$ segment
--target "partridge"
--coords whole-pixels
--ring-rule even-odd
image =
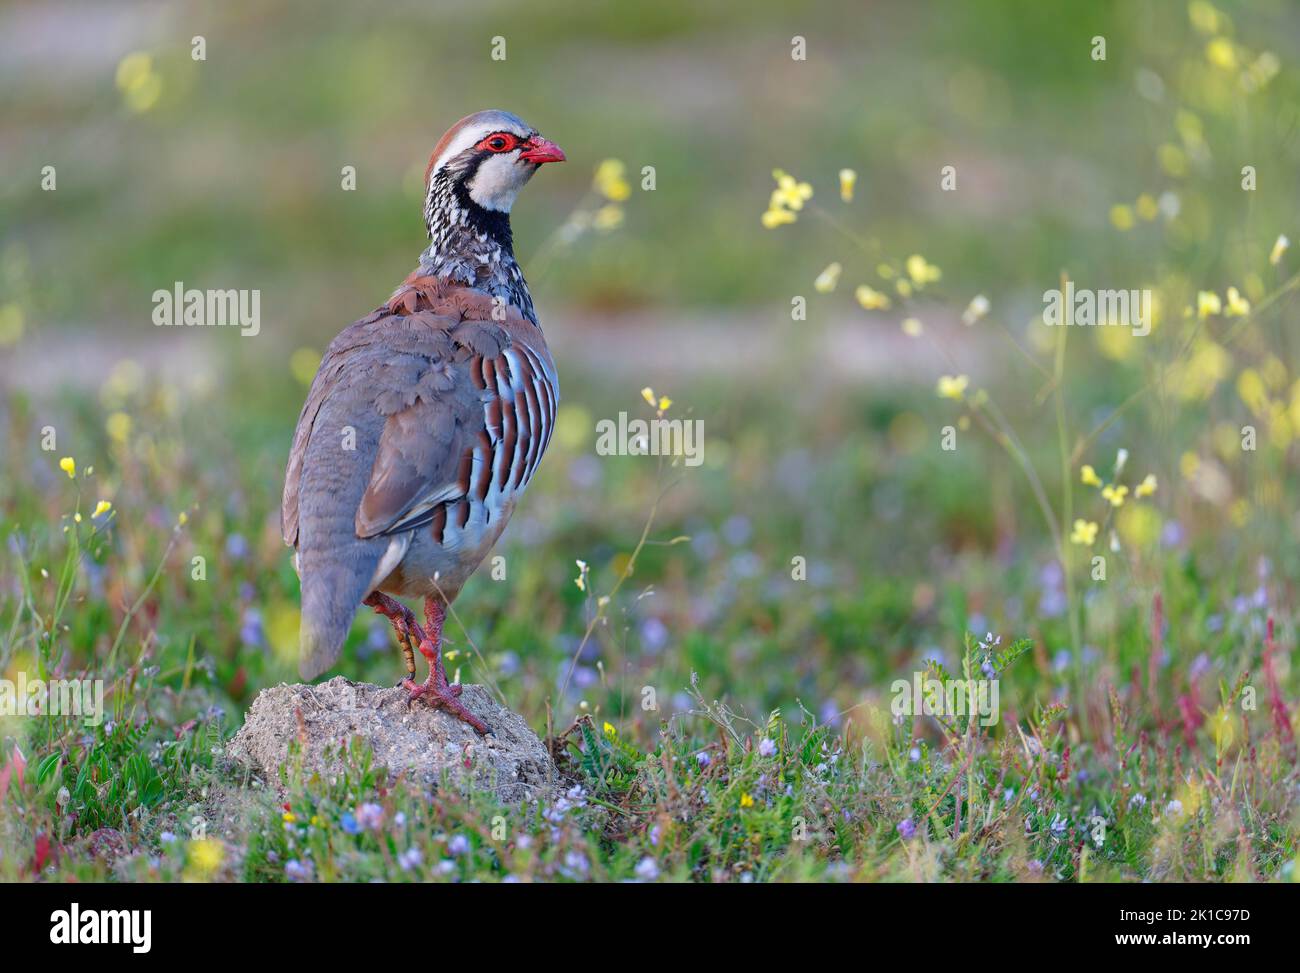
[[[448,130],[434,148],[425,176],[424,218],[430,241],[414,270],[384,305],[340,333],[328,347],[300,414],[287,465],[282,508],[283,538],[292,548],[302,594],[299,665],[303,678],[313,679],[336,663],[358,605],[364,604],[390,619],[403,650],[409,699],[422,698],[485,733],[490,729],[459,702],[460,686],[448,684],[440,650],[446,609],[496,542],[537,469],[555,423],[558,391],[556,372],[524,276],[513,254],[510,211],[517,194],[541,165],[566,159],[562,150],[512,113],[493,110],[466,116]],[[413,641],[430,666],[428,679],[416,684]],[[395,597],[424,598],[425,625]]]

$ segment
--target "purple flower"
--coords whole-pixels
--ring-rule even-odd
[[[635,869],[635,873],[638,878],[644,881],[652,881],[659,877],[660,872],[656,861],[652,858],[647,856],[642,858],[638,863]]]
[[[710,765],[711,761],[710,755],[705,751],[701,751],[696,754],[696,761],[700,767],[706,767]]]
[[[461,834],[457,834],[450,839],[448,843],[448,852],[455,856],[466,854],[470,849],[470,844],[468,838]]]
[[[287,862],[285,866],[285,871],[286,877],[293,881],[309,881],[313,877],[314,869],[310,862],[303,863],[295,859]]]
[[[910,840],[916,835],[916,825],[910,817],[902,820],[897,824],[896,829],[898,833],[903,840]]]
[[[357,821],[362,829],[377,830],[383,825],[383,810],[380,805],[373,803],[364,803],[358,807],[356,814]]]
[[[397,861],[403,871],[410,871],[419,866],[422,862],[422,853],[420,849],[416,847],[412,847],[398,855]]]
[[[764,757],[769,757],[775,755],[777,748],[775,742],[769,738],[764,738],[760,743],[758,749],[759,754]]]

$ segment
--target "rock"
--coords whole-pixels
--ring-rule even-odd
[[[542,798],[561,784],[560,776],[544,744],[520,716],[502,707],[481,685],[464,685],[461,702],[493,730],[483,738],[464,722],[419,700],[407,707],[407,690],[355,683],[340,676],[318,685],[284,684],[261,691],[248,711],[245,722],[226,749],[229,756],[259,772],[272,786],[278,785],[280,767],[287,761],[290,742],[303,738],[304,769],[328,775],[337,771],[339,745],[359,736],[372,748],[375,765],[385,767],[392,777],[403,772],[437,789],[445,770],[452,787],[493,791],[504,804]]]

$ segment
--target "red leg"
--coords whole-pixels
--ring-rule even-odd
[[[433,707],[442,709],[473,727],[481,736],[489,733],[490,729],[484,722],[468,710],[459,700],[462,690],[461,685],[450,685],[447,680],[440,650],[443,623],[445,618],[445,606],[439,598],[427,597],[425,604],[426,626],[424,636],[419,645],[419,650],[429,663],[430,673],[425,683],[416,685],[411,678],[403,682],[410,692],[410,700],[424,697]]]
[[[375,612],[384,615],[390,620],[396,632],[403,651],[405,667],[405,674],[398,684],[414,677],[416,671],[412,641],[413,636],[417,643],[423,641],[425,636],[412,611],[402,603],[376,590],[363,600],[363,604],[374,608]]]

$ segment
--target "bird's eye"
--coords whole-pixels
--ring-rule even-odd
[[[511,135],[507,133],[499,133],[490,136],[479,143],[479,148],[498,153],[508,151],[516,147],[516,139]]]

